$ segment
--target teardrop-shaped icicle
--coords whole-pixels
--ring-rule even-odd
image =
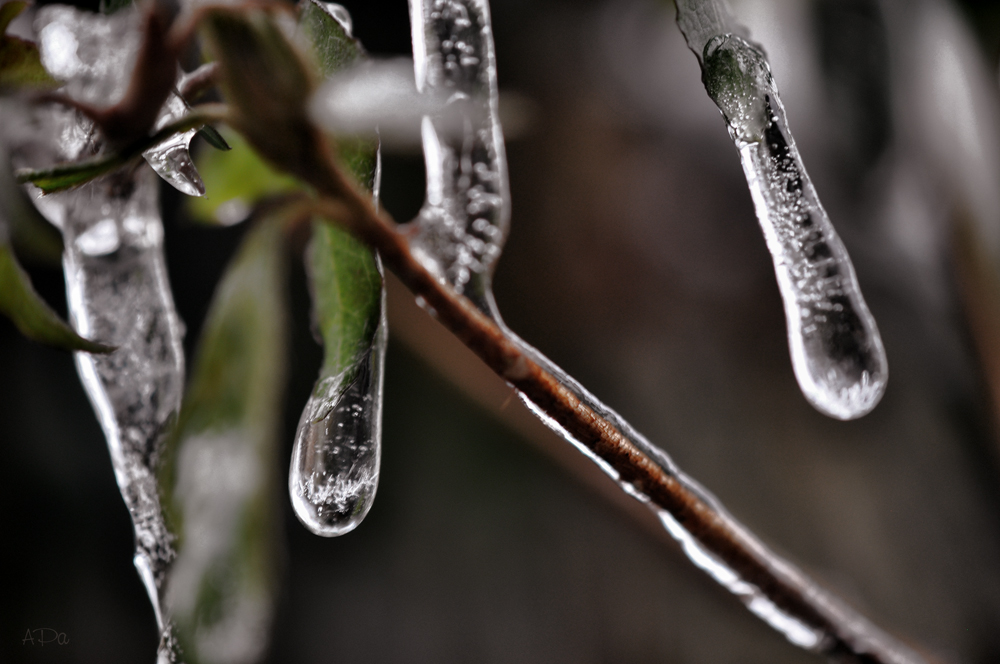
[[[491,290],[492,273],[506,237],[509,223],[509,197],[503,137],[498,117],[497,73],[488,0],[410,0],[416,87],[421,92],[450,99],[439,116],[425,116],[422,127],[427,186],[426,200],[410,237],[411,251],[424,267],[470,299],[483,312],[498,320]],[[461,118],[461,131],[455,131],[456,116]]]
[[[164,519],[158,475],[167,433],[177,417],[184,383],[183,328],[175,309],[166,270],[156,176],[147,168],[125,168],[69,191],[37,198],[34,204],[62,233],[65,245],[63,259],[70,319],[77,332],[117,347],[107,356],[75,352],[76,368],[105,435],[117,483],[133,522],[136,552],[133,561],[149,595],[160,630],[159,662],[180,662],[172,624],[162,599],[169,568],[176,555],[176,537]],[[138,11],[127,7],[108,17],[52,4],[39,10],[36,20],[43,61],[52,65],[67,84],[60,90],[75,99],[98,104],[114,103],[125,93],[141,39]],[[60,105],[34,106],[29,124],[15,138],[21,158],[38,165],[73,161],[98,153],[104,147],[91,122],[75,111]]]
[[[189,151],[191,142],[197,133],[197,129],[193,129],[175,135],[166,141],[144,152],[143,156],[158,175],[181,192],[190,196],[205,196],[205,186],[196,168]],[[178,93],[172,92],[165,103],[155,126],[157,130],[183,117],[189,109]]]
[[[785,119],[785,113],[763,52],[737,35],[727,34],[714,37],[706,43],[703,55],[703,78],[709,94],[723,113],[739,152],[761,227],[774,262],[777,279],[784,302],[792,364],[801,390],[814,407],[830,416],[847,421],[865,415],[875,407],[885,391],[888,369],[884,348],[874,320],[862,296],[850,258],[824,210],[806,172]]]
[[[289,490],[296,515],[314,534],[330,537],[345,534],[359,525],[370,509],[376,492],[380,468],[383,366],[387,342],[384,287],[380,263],[371,249],[343,230],[317,220],[305,258],[313,302],[313,323],[324,344],[324,363],[310,399],[303,410],[295,440],[289,478]],[[325,75],[333,74],[362,56],[361,45],[350,36],[350,16],[342,6],[309,0],[301,7],[300,20]],[[343,140],[337,150],[361,185],[373,190],[376,206],[380,174],[380,161],[377,145],[364,140]]]
[[[365,518],[372,504],[378,484],[381,450],[383,363],[387,339],[383,297],[383,311],[373,345],[345,374],[321,381],[306,406],[300,421],[293,452],[289,484],[293,507],[298,518],[315,534],[328,537],[341,535],[351,531]]]

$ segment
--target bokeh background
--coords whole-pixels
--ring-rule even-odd
[[[1000,663],[1000,500],[996,354],[1000,349],[994,265],[1000,265],[1000,10],[991,2],[928,0],[738,0],[733,10],[768,51],[793,131],[818,191],[849,250],[889,354],[891,380],[882,404],[862,421],[839,423],[812,411],[798,391],[789,362],[781,303],[735,150],[674,24],[672,4],[644,0],[495,0],[492,4],[501,90],[516,102],[520,128],[507,144],[513,204],[512,232],[496,276],[496,298],[508,323],[663,447],[759,535],[880,623],[949,662]],[[284,496],[282,584],[269,662],[662,662],[763,663],[819,661],[785,642],[695,568],[645,514],[619,499],[538,429],[525,424],[510,393],[492,386],[416,312],[397,305],[387,364],[382,477],[376,504],[358,531],[333,541],[312,536],[296,521]],[[4,318],[0,327],[0,662],[152,662],[157,641],[153,612],[133,568],[131,525],[115,484],[104,442],[67,354],[26,342]],[[163,186],[169,269],[191,352],[215,283],[245,229],[200,227],[189,222],[180,195]],[[286,474],[293,432],[321,357],[308,329],[308,299],[300,265],[290,273],[293,326],[284,442],[274,472]],[[408,55],[410,30],[404,0],[348,1],[357,35],[374,55]],[[419,154],[387,154],[383,182],[384,205],[401,221],[412,217],[422,202],[423,165]],[[65,313],[61,271],[37,262],[30,266],[36,288]],[[48,627],[68,635],[66,646],[22,645],[25,630]]]

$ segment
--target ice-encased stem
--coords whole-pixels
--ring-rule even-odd
[[[878,329],[861,293],[850,258],[821,203],[805,169],[785,119],[785,112],[764,53],[735,31],[722,3],[707,1],[678,0],[678,21],[691,49],[699,56],[706,90],[724,116],[739,153],[761,228],[773,259],[777,280],[784,304],[792,364],[802,392],[815,408],[827,415],[844,420],[860,417],[874,409],[884,392],[888,375],[887,361]]]
[[[144,168],[134,175],[121,171],[45,202],[43,214],[57,205],[62,208],[61,226],[65,240],[64,266],[71,323],[78,332],[118,347],[109,355],[74,354],[79,375],[105,434],[119,488],[133,521],[136,543],[135,565],[149,593],[163,638],[160,650],[171,651],[172,630],[164,614],[161,593],[170,563],[175,558],[174,537],[164,522],[157,480],[158,467],[165,437],[179,409],[183,385],[184,361],[181,345],[182,328],[173,305],[162,248],[163,231],[158,208],[158,181],[152,172]]]
[[[175,310],[165,265],[157,179],[153,172],[143,166],[129,166],[70,191],[37,198],[34,204],[63,233],[65,274],[70,320],[77,332],[118,348],[108,355],[74,354],[78,372],[106,438],[117,482],[132,519],[136,542],[134,563],[151,599],[161,635],[157,662],[178,662],[176,638],[163,604],[163,589],[169,567],[176,555],[175,536],[165,524],[157,476],[166,435],[179,410],[184,382],[183,328]],[[36,21],[43,64],[67,83],[62,90],[77,100],[100,104],[112,104],[124,94],[140,40],[137,11],[127,9],[108,17],[59,6],[41,8]],[[37,107],[24,133],[17,137],[21,159],[47,163],[70,162],[102,152],[104,146],[92,123],[77,112],[62,106]]]
[[[413,253],[428,270],[473,301],[480,310],[496,318],[491,289],[492,273],[506,237],[509,223],[509,197],[503,137],[498,117],[497,73],[488,0],[409,0],[417,91],[449,99],[440,116],[426,116],[421,126],[426,169],[427,191],[425,203],[415,221],[410,243]]]

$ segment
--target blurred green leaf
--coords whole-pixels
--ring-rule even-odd
[[[39,169],[19,169],[15,175],[18,183],[32,183],[47,194],[73,188],[119,168],[133,160],[139,158],[143,152],[162,143],[177,134],[204,125],[208,122],[224,119],[224,109],[217,105],[206,104],[192,108],[190,113],[162,127],[152,134],[141,138],[122,147],[119,151],[82,161]]]
[[[114,347],[91,341],[77,335],[44,301],[34,290],[28,276],[18,263],[9,244],[0,241],[0,312],[10,318],[21,332],[27,337],[38,342],[66,349],[100,353],[113,352]]]
[[[38,214],[12,176],[7,151],[0,145],[0,312],[10,318],[25,336],[39,342],[71,350],[105,353],[115,348],[82,338],[49,307],[33,288],[29,277],[19,264],[10,245],[11,232],[9,220],[17,220],[30,225],[30,218]],[[35,223],[42,224],[46,223],[38,219]]]
[[[230,125],[239,130],[260,155],[279,168],[309,182],[335,182],[324,137],[312,124],[307,114],[306,105],[317,83],[317,77],[304,56],[295,47],[281,27],[289,26],[291,17],[277,6],[232,9],[218,7],[207,11],[201,24],[205,46],[219,64],[220,89],[231,110]]]
[[[360,59],[364,55],[364,50],[359,41],[355,39],[345,30],[343,25],[333,16],[328,8],[315,0],[304,0],[300,4],[300,23],[312,48],[320,70],[325,77]]]
[[[285,375],[286,312],[284,250],[280,217],[263,219],[250,230],[216,290],[199,342],[192,376],[174,435],[168,444],[161,480],[167,517],[179,535],[178,556],[173,565],[166,598],[188,664],[207,661],[257,661],[267,638],[243,638],[267,634],[274,604],[277,533],[278,478],[273,470],[280,465],[276,457]],[[219,643],[226,643],[226,653],[218,652]],[[231,638],[234,629],[241,637]]]
[[[244,219],[257,201],[267,196],[300,189],[302,185],[289,175],[278,172],[258,155],[239,134],[223,127],[222,136],[231,148],[228,152],[202,150],[196,161],[206,187],[206,197],[188,199],[189,208],[193,217],[199,221],[213,224],[220,223],[228,225]]]
[[[40,54],[36,44],[5,33],[11,21],[23,12],[29,3],[14,0],[0,5],[0,89],[31,87],[57,87],[61,83],[51,76],[41,63]]]

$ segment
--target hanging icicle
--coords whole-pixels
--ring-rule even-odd
[[[735,32],[733,22],[720,4],[714,1],[679,0],[678,23],[701,64],[705,88],[722,113],[739,153],[761,227],[774,263],[778,283],[784,303],[792,364],[801,390],[813,406],[829,416],[845,420],[859,418],[872,410],[884,394],[888,373],[887,359],[877,327],[863,298],[849,256],[826,213],[807,174],[786,121],[785,112],[763,50]]]
[[[312,393],[302,413],[295,439],[288,486],[296,515],[313,533],[327,537],[345,534],[355,528],[369,512],[377,489],[381,454],[383,364],[387,343],[387,328],[381,266],[372,250],[342,229],[316,221],[306,258],[312,296],[314,325],[324,344],[324,363]],[[350,16],[342,6],[308,0],[301,7],[301,25],[312,44],[322,72],[327,76],[359,59],[364,52],[350,33]],[[342,142],[339,151],[357,179],[374,192],[376,205],[380,172],[377,147],[363,142]]]

